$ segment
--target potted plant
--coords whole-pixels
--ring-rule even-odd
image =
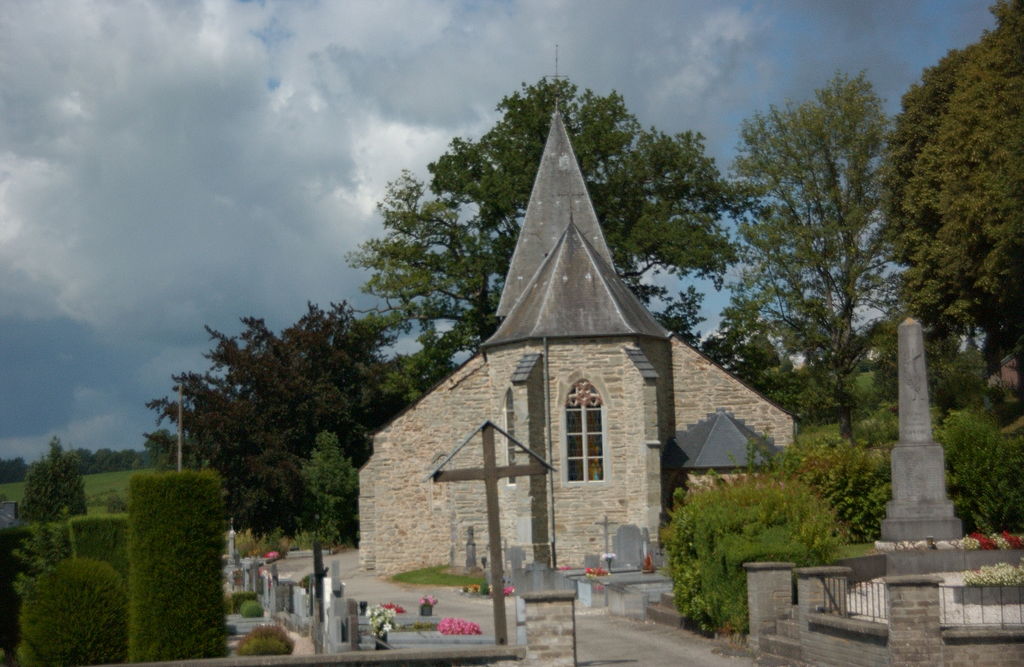
[[[428,617],[433,615],[433,607],[437,604],[438,600],[434,595],[423,595],[419,600],[420,608],[420,616],[426,616]]]
[[[393,621],[396,612],[393,606],[381,605],[376,605],[369,609],[369,624],[371,633],[374,638],[377,649],[388,648],[387,644],[388,632],[394,628]]]

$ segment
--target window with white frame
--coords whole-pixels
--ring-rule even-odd
[[[505,396],[504,416],[505,418],[505,430],[509,436],[515,437],[515,410],[512,390],[508,389]],[[511,439],[507,440],[507,465],[515,465],[516,448]],[[510,485],[516,484],[516,477],[508,477],[506,482]]]
[[[602,481],[605,479],[604,460],[603,425],[602,419],[603,402],[599,392],[588,380],[581,379],[572,386],[568,395],[565,406],[565,425],[567,476],[568,482]]]

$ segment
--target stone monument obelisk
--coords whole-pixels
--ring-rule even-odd
[[[887,517],[881,523],[881,539],[888,542],[958,539],[963,536],[961,520],[955,517],[952,502],[947,498],[944,473],[944,455],[942,447],[932,439],[924,345],[921,325],[909,317],[898,327],[899,439],[891,453],[892,499],[887,505]]]

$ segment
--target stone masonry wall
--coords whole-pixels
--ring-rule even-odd
[[[482,356],[477,354],[438,386],[375,435],[373,456],[360,473],[361,566],[386,574],[449,562],[453,531],[464,544],[466,525],[486,526],[486,517],[481,482],[436,483],[424,479],[431,469],[489,415],[491,387]],[[466,454],[455,462],[459,468],[479,465],[480,445],[466,447]],[[478,533],[478,554],[485,554],[485,542]]]
[[[674,406],[676,428],[680,430],[703,419],[718,408],[724,408],[756,430],[773,438],[776,445],[787,446],[793,442],[793,417],[683,342],[672,338],[672,361],[675,387]]]

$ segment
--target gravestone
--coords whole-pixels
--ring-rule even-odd
[[[525,554],[523,548],[519,546],[506,547],[505,554],[509,571],[512,572],[521,569],[525,560]]]
[[[961,522],[954,514],[954,508],[946,493],[943,449],[932,438],[924,344],[921,324],[909,318],[898,327],[899,441],[891,453],[892,499],[887,505],[887,517],[881,523],[882,541],[950,540],[959,538],[963,535]]]
[[[619,568],[628,569],[639,569],[643,562],[643,538],[640,528],[631,524],[620,525],[616,532],[614,552],[616,556],[615,563]]]
[[[471,526],[467,528],[467,533],[466,556],[465,567],[467,571],[475,570],[477,566],[476,545],[474,538],[474,528]]]

